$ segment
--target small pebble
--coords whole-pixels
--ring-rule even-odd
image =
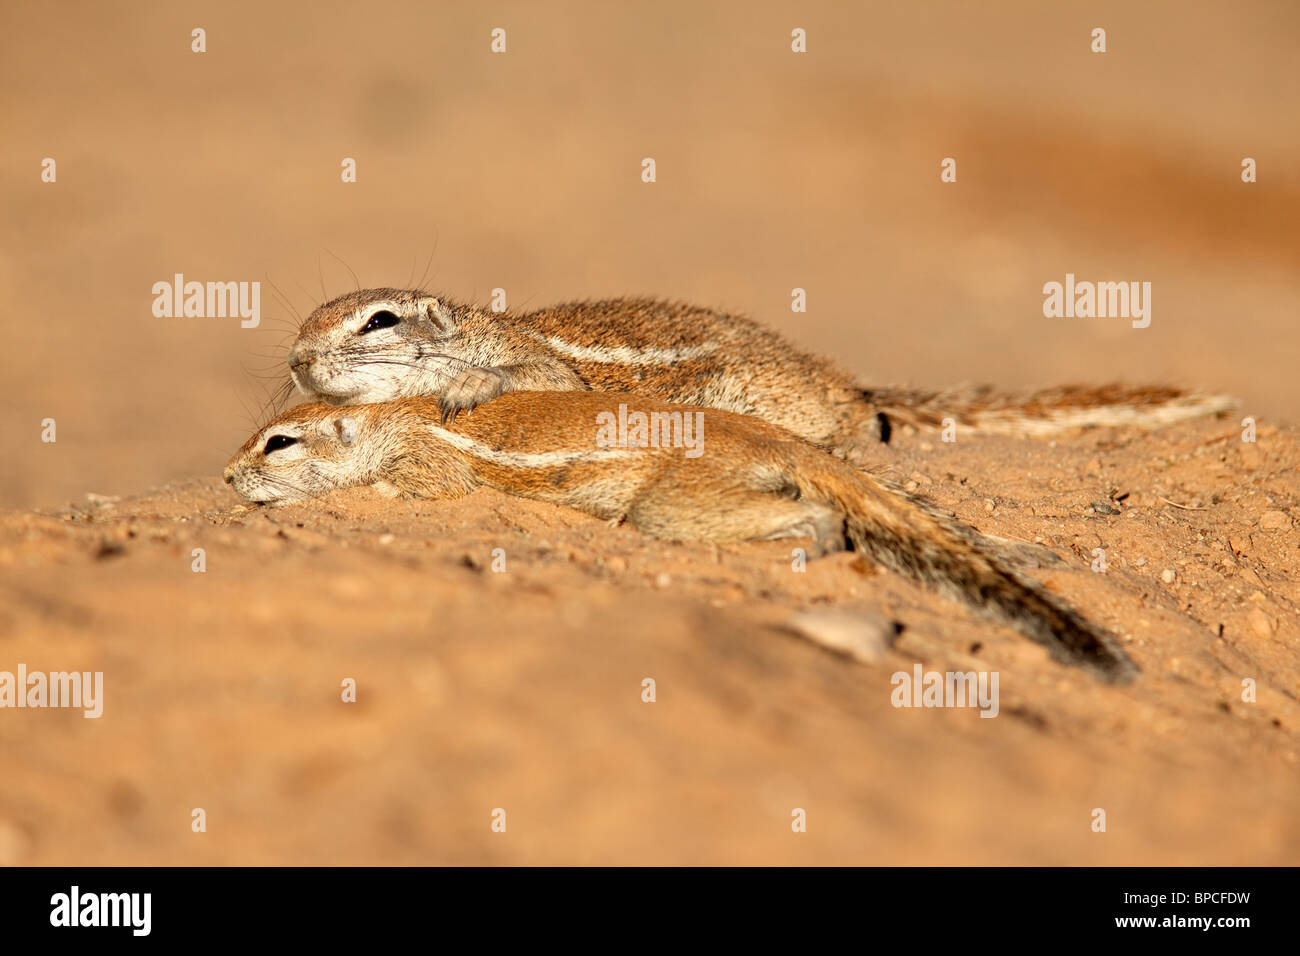
[[[1172,584],[1177,580],[1177,575],[1174,569],[1170,568],[1165,568],[1161,574],[1161,580],[1166,584]]]
[[[1287,530],[1291,525],[1291,519],[1283,512],[1274,510],[1264,513],[1259,520],[1259,525],[1261,529],[1269,531]]]
[[[901,628],[897,623],[870,612],[854,612],[838,609],[823,608],[815,610],[799,612],[789,619],[786,627],[801,636],[823,647],[865,663],[877,662],[882,658]]]
[[[1273,631],[1272,623],[1268,615],[1259,606],[1251,609],[1247,616],[1247,620],[1253,631],[1259,636],[1264,638],[1268,638],[1272,637]]]

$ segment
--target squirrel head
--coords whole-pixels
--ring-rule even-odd
[[[253,435],[231,459],[223,473],[224,480],[244,499],[260,503],[287,502],[317,497],[332,489],[369,484],[382,465],[384,453],[383,443],[377,440],[369,411],[363,408],[336,408],[323,404],[315,403],[296,407],[284,413]]]
[[[439,345],[451,335],[457,323],[459,310],[424,291],[380,288],[353,292],[336,298],[316,308],[303,323],[289,354],[290,375],[301,392],[314,399],[338,405],[375,403],[434,392],[445,385],[455,361],[437,362]]]

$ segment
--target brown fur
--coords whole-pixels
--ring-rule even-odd
[[[437,393],[446,419],[513,390],[633,391],[662,401],[698,405],[750,415],[778,424],[817,446],[857,459],[868,457],[879,440],[888,440],[891,422],[929,429],[950,422],[981,431],[1045,435],[1074,427],[1127,424],[1150,427],[1229,408],[1229,400],[1170,389],[1116,386],[1059,388],[1017,395],[965,388],[934,392],[894,388],[864,389],[829,361],[804,352],[752,319],[677,302],[630,298],[566,303],[526,313],[496,313],[410,290],[376,289],[348,293],[317,308],[304,323],[289,358],[296,382],[307,394],[337,404],[383,401]],[[388,329],[362,332],[368,313],[379,306],[401,320]]]
[[[640,299],[620,299],[569,303],[527,313],[495,313],[404,290],[379,289],[347,294],[318,308],[303,324],[290,358],[304,391],[332,402],[371,401],[438,393],[448,419],[508,391],[534,390],[634,391],[663,401],[704,406],[756,416],[778,424],[823,447],[854,448],[880,439],[880,423],[859,388],[827,361],[797,350],[771,331],[746,318],[679,303]],[[387,374],[384,384],[360,396],[335,393],[340,385],[319,382],[318,362],[342,365],[348,354],[363,361],[368,344],[382,351],[396,337],[410,347],[370,374]],[[342,327],[376,301],[387,303],[404,321],[389,334],[358,335]],[[591,350],[603,357],[661,355],[662,361],[615,361],[564,353],[545,340],[559,337],[576,351]],[[429,372],[417,375],[414,364]]]
[[[821,452],[775,425],[725,412],[669,405],[636,395],[560,392],[506,394],[443,427],[436,399],[408,399],[388,404],[339,408],[313,404],[292,410],[250,440],[227,468],[227,479],[248,489],[260,474],[276,471],[275,456],[258,451],[275,434],[306,435],[312,443],[305,456],[287,462],[283,486],[309,488],[308,494],[271,497],[309,497],[324,488],[382,483],[406,495],[431,498],[459,497],[478,485],[575,508],[601,518],[626,521],[646,533],[671,540],[740,541],[811,536],[821,551],[853,546],[888,567],[1015,628],[1044,645],[1060,659],[1082,664],[1109,679],[1123,679],[1136,670],[1111,637],[1011,566],[996,544],[882,481]],[[615,413],[620,402],[637,411],[704,415],[702,455],[692,458],[676,447],[609,448],[598,444],[598,414]],[[349,446],[335,437],[351,428],[356,439]]]

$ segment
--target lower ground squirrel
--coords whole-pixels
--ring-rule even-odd
[[[1136,670],[1113,637],[1007,563],[994,542],[884,482],[809,445],[787,431],[754,418],[710,409],[669,405],[638,396],[580,392],[519,392],[503,396],[444,426],[436,397],[340,408],[317,403],[293,408],[256,433],[230,461],[223,476],[243,498],[261,503],[308,499],[341,487],[376,486],[409,496],[454,499],[486,485],[512,494],[573,507],[600,518],[625,521],[649,535],[673,540],[736,541],[810,537],[821,551],[853,546],[888,568],[962,602],[1044,644],[1057,658],[1086,666],[1107,679],[1126,679]],[[649,418],[652,430],[631,441],[607,430],[630,407]],[[663,442],[664,431],[692,441]]]

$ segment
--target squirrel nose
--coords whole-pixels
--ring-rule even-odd
[[[315,354],[309,353],[295,348],[290,354],[288,358],[288,363],[291,369],[296,370],[310,365],[314,362],[316,358]]]
[[[233,484],[234,472],[230,466],[227,466],[223,472],[223,478],[226,484]]]

